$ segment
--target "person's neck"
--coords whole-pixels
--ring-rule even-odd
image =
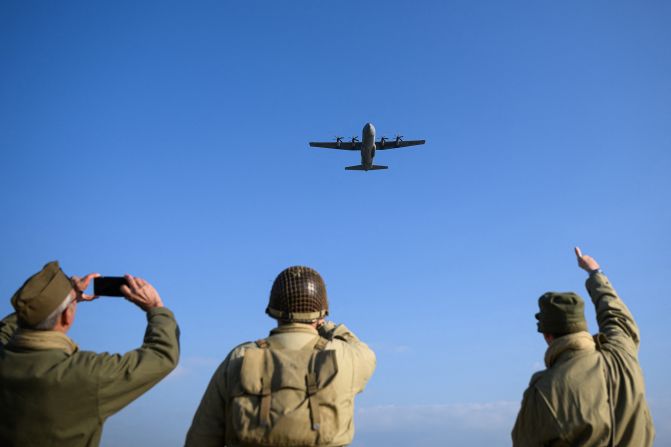
[[[319,323],[315,322],[311,323],[293,322],[278,322],[277,327],[281,327],[291,325],[299,325],[308,326],[312,327],[316,329]]]
[[[60,332],[66,335],[70,328],[70,326],[64,326],[59,323],[57,323],[53,328],[52,330],[55,331]]]

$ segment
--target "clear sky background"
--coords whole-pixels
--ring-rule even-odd
[[[577,268],[571,247],[579,245],[601,263],[642,328],[641,362],[658,434],[656,445],[671,447],[671,369],[668,321],[671,310],[671,3],[664,1],[310,1],[79,2],[7,0],[0,3],[0,211],[0,312],[10,313],[9,297],[23,281],[48,261],[58,259],[67,273],[136,274],[154,284],[182,327],[182,359],[176,372],[105,424],[104,446],[180,446],[209,378],[228,351],[241,342],[264,337],[274,322],[263,314],[272,280],[282,268],[301,263],[321,271],[328,286],[332,320],[345,323],[377,352],[379,367],[364,393],[357,398],[355,446],[506,445],[523,392],[532,373],[541,368],[545,345],[535,326],[536,299],[546,290],[584,290],[585,274]],[[71,336],[86,350],[124,352],[140,345],[145,322],[142,312],[122,299],[105,298],[80,307]],[[390,166],[389,171],[347,172],[342,168],[360,162],[356,152],[309,149],[307,142],[358,135],[369,120],[382,135],[428,140],[425,146],[377,153],[376,163]],[[597,332],[593,309],[587,306],[591,332]]]

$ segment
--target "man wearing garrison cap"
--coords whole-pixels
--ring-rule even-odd
[[[185,443],[190,447],[229,446],[343,446],[351,443],[354,434],[353,415],[354,397],[363,390],[375,368],[375,354],[343,325],[336,325],[324,320],[329,311],[325,285],[320,275],[310,267],[289,267],[280,273],[273,284],[266,313],[279,323],[267,338],[240,345],[231,352],[214,374],[195,415]]]
[[[175,368],[179,357],[178,328],[172,312],[164,308],[160,297],[152,286],[140,278],[126,275],[127,284],[121,288],[125,298],[147,312],[148,323],[142,347],[122,355],[99,354],[83,351],[66,335],[73,323],[78,303],[91,301],[97,297],[83,293],[96,274],[90,274],[81,279],[77,277],[68,278],[55,260],[26,280],[10,300],[16,312],[0,321],[0,446],[98,446],[104,421],[148,390]]]
[[[548,346],[545,356],[546,369],[533,375],[524,396],[512,434],[513,447],[550,446],[571,446],[648,447],[653,445],[655,431],[646,401],[643,377],[638,360],[639,332],[631,313],[619,297],[593,258],[575,248],[579,266],[590,274],[586,286],[595,308],[600,333],[594,336],[588,333],[584,313],[584,302],[580,296],[572,292],[547,292],[539,298],[539,311],[536,315],[538,331],[543,334]]]

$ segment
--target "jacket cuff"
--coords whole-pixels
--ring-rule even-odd
[[[594,273],[590,275],[586,282],[586,287],[589,294],[592,300],[595,304],[599,299],[605,295],[610,295],[617,298],[617,295],[607,276],[604,273],[600,272],[598,273]]]
[[[172,311],[166,307],[155,307],[150,309],[146,312],[148,322],[151,318],[155,316],[162,315],[166,316],[171,319],[176,320]]]
[[[326,338],[330,340],[333,338],[333,332],[336,328],[336,324],[331,321],[326,321],[317,329],[320,336]]]
[[[333,332],[333,337],[344,341],[348,343],[354,342],[358,341],[357,337],[343,324],[338,324]]]
[[[606,275],[602,272],[596,272],[591,274],[590,274],[585,284],[588,291],[590,291],[598,287],[606,285],[610,285],[609,281]]]

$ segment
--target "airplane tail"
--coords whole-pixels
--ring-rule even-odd
[[[362,165],[354,165],[356,166],[351,166],[345,167],[345,170],[365,170],[363,171],[370,170],[377,170],[388,169],[388,166],[378,165],[372,165],[368,168],[367,169]]]

